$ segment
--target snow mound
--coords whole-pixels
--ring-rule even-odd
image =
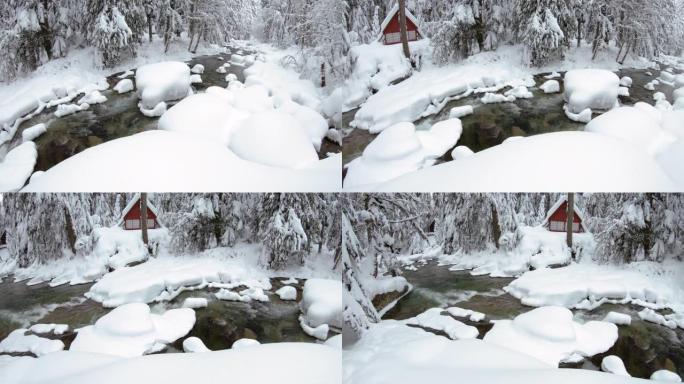
[[[676,321],[669,319],[665,316],[658,313],[652,309],[648,308],[645,308],[638,313],[639,318],[646,321],[665,326],[672,329],[676,329],[678,325]]]
[[[293,102],[286,102],[278,110],[289,114],[296,119],[299,125],[306,133],[310,138],[312,143],[317,151],[319,151],[324,137],[325,137],[328,132],[328,123],[316,110]]]
[[[566,308],[549,306],[538,308],[526,313],[519,315],[513,320],[500,320],[495,322],[493,327],[484,337],[484,341],[512,349],[527,354],[547,363],[551,366],[557,366],[561,362],[580,362],[583,358],[607,351],[615,342],[619,336],[616,324],[597,321],[592,321],[582,324],[575,322],[571,311]]]
[[[578,113],[571,112],[567,105],[563,105],[563,109],[566,115],[570,120],[581,123],[587,123],[591,121],[593,112],[590,108],[587,108]]]
[[[196,65],[192,67],[191,72],[194,74],[200,74],[204,73],[205,67],[201,64],[196,64]]]
[[[543,92],[547,94],[560,92],[560,85],[558,81],[556,80],[547,80],[547,81],[543,83],[540,87],[540,88]]]
[[[122,227],[117,226],[109,228],[105,227],[93,229],[93,236],[94,244],[93,255],[99,258],[106,260],[107,267],[116,270],[132,263],[145,261],[149,257],[147,248],[142,240],[141,232],[125,230]],[[148,232],[149,239],[152,243],[165,241],[168,234],[166,229],[161,228],[157,229],[150,229]]]
[[[22,328],[13,331],[4,339],[0,343],[0,353],[25,353],[30,352],[37,356],[42,356],[49,353],[60,351],[64,349],[64,343],[59,340],[52,340],[32,335],[26,335],[27,329]]]
[[[59,335],[63,334],[68,330],[69,326],[65,324],[59,324],[52,323],[48,324],[35,324],[30,327],[28,331],[39,334],[43,334],[54,333],[55,335]]]
[[[452,119],[464,117],[474,113],[474,109],[472,106],[468,105],[467,106],[453,107],[450,111],[449,118]]]
[[[631,376],[627,371],[623,362],[618,356],[610,355],[603,358],[601,364],[601,369],[602,371],[614,374],[621,376],[627,376],[627,377]]]
[[[297,296],[297,292],[295,288],[291,286],[283,286],[275,292],[280,298],[282,300],[296,300]]]
[[[311,140],[304,131],[297,120],[291,116],[282,112],[274,111],[267,111],[252,115],[240,123],[238,130],[231,136],[229,148],[242,159],[266,165],[295,169],[304,167],[318,162],[318,157]]]
[[[56,110],[54,113],[56,117],[60,118],[66,116],[89,109],[89,104],[85,103],[81,104],[62,104],[58,105]]]
[[[80,99],[78,100],[77,104],[81,105],[84,104],[94,105],[95,104],[99,104],[103,103],[107,101],[107,98],[103,95],[97,90],[93,90],[93,91],[87,94]]]
[[[40,136],[47,131],[47,126],[43,123],[41,123],[28,128],[22,131],[22,141],[25,142],[34,140]]]
[[[141,104],[143,103],[139,103],[139,108],[142,114],[148,117],[159,117],[163,115],[167,110],[167,106],[166,102],[162,101],[163,102],[160,102],[155,106],[151,109],[147,109]]]
[[[173,342],[188,333],[195,324],[195,312],[191,309],[185,308],[168,310],[162,315],[151,314],[148,305],[140,303],[130,303],[116,308],[96,321],[94,325],[87,326],[78,330],[77,336],[71,345],[70,351],[91,352],[109,354],[124,357],[133,357],[160,350],[166,344]]]
[[[450,316],[446,316],[441,314],[444,310],[443,308],[431,308],[415,317],[405,320],[405,323],[409,325],[415,325],[444,332],[450,338],[454,340],[461,339],[476,339],[479,333],[477,328],[465,324],[455,319]]]
[[[317,327],[323,324],[328,324],[333,327],[342,328],[342,314],[343,310],[342,299],[342,285],[341,281],[327,279],[313,278],[307,280],[304,285],[300,307],[307,324],[313,327]]]
[[[130,79],[124,79],[117,82],[118,83],[114,86],[113,90],[117,92],[119,94],[127,93],[134,90],[135,88],[133,81]]]
[[[10,151],[0,163],[0,191],[5,191],[10,192],[17,191],[22,188],[31,175],[34,169],[37,160],[38,154],[35,143],[31,141],[27,141],[18,146]]]
[[[505,96],[510,97],[512,96],[518,99],[522,98],[523,99],[533,98],[533,94],[528,90],[526,86],[522,85],[520,85],[509,90],[504,93]]]
[[[251,347],[256,346],[261,344],[257,340],[246,338],[242,338],[237,340],[232,344],[231,349],[238,349]]]
[[[169,61],[145,65],[137,68],[135,80],[137,87],[138,95],[145,109],[151,109],[158,105],[161,101],[169,101],[181,99],[187,96],[191,90],[190,85],[190,69],[185,63]]]
[[[457,146],[452,150],[451,154],[450,154],[453,160],[456,160],[468,157],[474,154],[474,153],[471,149],[466,146]]]
[[[616,74],[610,71],[599,69],[577,69],[568,71],[565,75],[564,80],[564,99],[568,104],[570,112],[574,113],[578,113],[588,108],[602,110],[608,110],[612,108],[616,105],[618,96],[618,89],[620,80]]]
[[[450,314],[455,317],[468,317],[470,321],[478,322],[484,320],[486,314],[479,312],[475,311],[458,307],[450,307],[445,310]]]
[[[680,382],[682,381],[680,377],[675,373],[668,370],[659,370],[655,372],[650,376],[650,380],[664,382]]]
[[[426,157],[431,158],[436,158],[440,157],[455,145],[459,140],[463,130],[461,122],[459,119],[449,119],[435,123],[428,131],[418,131],[416,133],[422,145]]]
[[[205,345],[202,340],[197,337],[192,336],[185,339],[182,344],[184,352],[189,353],[197,353],[212,352]]]
[[[612,311],[610,311],[605,317],[602,321],[613,323],[617,325],[630,325],[631,323],[631,317],[630,315]]]
[[[190,297],[192,298],[186,298],[183,302],[182,307],[185,308],[190,308],[195,309],[200,308],[204,308],[208,306],[208,300],[205,298],[194,298]]]
[[[633,81],[631,77],[627,76],[623,76],[620,80],[619,85],[623,87],[631,87],[633,83]]]
[[[516,97],[513,95],[504,95],[492,93],[487,93],[479,100],[484,104],[490,104],[499,103],[512,102],[516,100]]]

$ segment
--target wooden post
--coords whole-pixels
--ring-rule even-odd
[[[321,87],[325,87],[326,85],[325,67],[325,63],[321,63],[320,71],[321,79]]]
[[[149,254],[149,241],[148,237],[147,214],[147,193],[141,193],[140,201],[141,217],[141,221],[142,239],[145,246]]]
[[[571,251],[573,259],[574,259],[574,252],[572,251],[573,239],[573,234],[574,212],[574,193],[568,193],[567,202],[567,207],[566,230],[566,243],[568,247]]]
[[[404,54],[406,58],[410,60],[411,58],[408,42],[407,28],[406,21],[406,17],[405,0],[398,0],[399,8],[399,14],[400,32],[402,45]]]

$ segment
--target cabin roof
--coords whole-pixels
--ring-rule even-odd
[[[392,7],[383,21],[381,25],[381,37],[387,27],[393,18],[399,11],[399,5],[397,1],[393,7]],[[411,10],[405,9],[406,18],[408,19],[415,25],[417,29],[419,34],[424,37],[425,36],[422,31],[419,23],[417,19],[410,11]]]
[[[122,212],[121,217],[117,225],[118,226],[122,225],[125,217],[140,199],[141,197],[141,193],[136,193],[132,199],[129,202]],[[147,207],[157,218],[156,219],[160,226],[162,226],[157,209],[148,198]]]
[[[558,210],[563,203],[567,201],[567,195],[563,194],[553,206],[549,209],[545,218],[541,226],[547,225],[548,221],[553,214]],[[574,211],[580,219],[580,224],[586,233],[588,231],[584,225],[584,216],[582,211],[578,208],[577,204],[574,204]]]

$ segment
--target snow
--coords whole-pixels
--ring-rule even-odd
[[[137,68],[135,80],[137,87],[138,95],[141,100],[142,108],[149,109],[153,108],[163,101],[169,101],[181,99],[185,97],[191,92],[190,83],[190,69],[185,63],[179,62],[170,61],[144,65]]]
[[[601,369],[602,371],[614,374],[621,376],[627,376],[627,377],[631,376],[627,371],[622,360],[618,356],[610,355],[603,358],[601,364]]]
[[[516,97],[513,95],[509,95],[505,96],[500,94],[491,93],[487,93],[479,100],[484,104],[490,104],[499,103],[512,102],[516,100]]]
[[[47,131],[47,126],[43,123],[41,123],[28,128],[27,128],[22,131],[22,141],[25,142],[34,140],[40,136]]]
[[[89,104],[85,103],[80,104],[62,104],[58,105],[56,110],[54,113],[56,117],[60,118],[66,116],[89,109]]]
[[[487,149],[470,156],[410,173],[385,183],[365,186],[365,190],[400,192],[474,192],[478,191],[501,192],[548,192],[562,190],[580,190],[584,191],[619,192],[673,191],[678,189],[661,165],[644,151],[623,140],[591,132],[557,132],[533,136]],[[540,161],[549,158],[574,158],[573,163]],[[403,174],[390,167],[384,172],[394,172],[393,177]],[[501,168],[506,163],[506,170]],[[578,156],[579,147],[582,153]]]
[[[318,157],[310,138],[301,128],[298,121],[290,115],[277,111],[265,111],[250,116],[241,123],[238,129],[231,137],[229,147],[236,155],[245,160],[271,166],[298,169],[318,162]]]
[[[556,80],[547,80],[547,81],[543,83],[540,87],[540,88],[543,92],[547,94],[560,92],[560,85],[558,81]]]
[[[521,99],[519,98],[525,99],[532,98],[533,94],[528,90],[526,86],[522,85],[515,87],[505,92],[504,95],[508,97],[514,97],[517,99]]]
[[[675,373],[668,370],[659,370],[655,372],[650,376],[650,380],[664,382],[680,382],[682,381],[680,377]]]
[[[172,384],[185,384],[189,382],[256,383],[276,383],[289,384],[312,383],[340,384],[341,374],[341,350],[329,346],[310,343],[271,343],[235,350],[227,350],[202,353],[174,353],[150,355],[126,359],[114,358],[101,354],[66,351],[47,355],[40,358],[13,362],[0,372],[0,379],[5,384],[27,384],[33,382],[48,382],[58,384],[90,384],[94,383],[107,384],[157,382]]]
[[[567,105],[563,105],[563,109],[566,115],[570,120],[581,123],[589,123],[592,118],[592,110],[589,108],[587,108],[578,113],[571,112]]]
[[[133,357],[159,350],[160,346],[174,341],[188,333],[195,324],[195,312],[191,309],[185,308],[169,310],[160,315],[150,313],[150,308],[144,303],[130,303],[116,308],[96,321],[94,325],[90,325],[79,329],[76,337],[70,346],[70,351],[101,353],[124,357]]]
[[[645,308],[638,313],[639,318],[643,320],[665,326],[672,329],[677,329],[677,322],[673,320],[668,319],[664,316],[656,312],[652,309],[649,308]]]
[[[194,74],[190,76],[190,80],[191,84],[201,84],[203,81],[200,74]]]
[[[468,106],[453,107],[450,111],[449,117],[452,119],[464,117],[473,113],[474,111],[473,106],[467,105]]]
[[[296,300],[297,296],[297,293],[295,288],[291,286],[283,286],[275,292],[280,298],[282,300]]]
[[[475,311],[458,307],[450,307],[445,310],[450,314],[455,317],[468,317],[470,321],[478,322],[484,320],[486,314],[479,312]]]
[[[466,146],[457,146],[452,150],[451,154],[450,154],[453,160],[457,160],[459,159],[468,157],[474,154],[474,153],[471,149]]]
[[[141,230],[133,231],[125,230],[119,226],[109,228],[105,227],[97,228],[93,230],[93,236],[94,246],[92,255],[97,258],[106,260],[107,267],[116,270],[132,263],[145,261],[148,257],[148,251],[142,240]],[[168,233],[166,229],[148,229],[148,235],[151,242],[163,242],[167,241]]]
[[[204,73],[205,68],[204,67],[202,64],[196,64],[196,65],[192,67],[191,72],[194,74],[200,74]]]
[[[13,331],[4,339],[0,343],[0,353],[25,353],[30,352],[37,356],[41,356],[50,353],[63,350],[64,348],[64,343],[59,340],[52,340],[32,335],[26,335],[27,329],[21,328]]]
[[[113,90],[120,94],[126,93],[131,91],[135,89],[134,82],[130,79],[124,79],[117,82],[118,83],[114,86]]]
[[[602,321],[613,323],[617,325],[630,325],[631,323],[631,317],[630,315],[617,312],[613,311],[610,311],[605,317]]]
[[[31,141],[27,141],[16,147],[8,152],[3,161],[0,161],[0,191],[5,191],[10,192],[17,191],[22,188],[33,172],[37,159],[38,155],[35,143]]]
[[[617,102],[618,90],[620,79],[612,72],[607,70],[593,69],[576,69],[566,72],[564,79],[564,99],[568,104],[570,112],[574,113],[578,113],[588,108],[602,110],[607,110],[613,108]]]
[[[499,320],[494,323],[494,327],[484,336],[483,341],[512,349],[536,358],[556,368],[560,362],[577,362],[586,357],[607,351],[616,342],[618,335],[617,325],[611,323],[596,321],[590,321],[584,324],[575,322],[571,311],[564,307],[548,306],[535,309],[517,316],[514,320]]]
[[[234,349],[247,348],[259,345],[261,344],[256,340],[247,338],[242,338],[237,340],[232,344],[231,349]]]
[[[628,76],[623,76],[620,80],[619,85],[623,87],[628,87],[628,88],[632,86],[633,82],[632,78]]]
[[[248,88],[252,85],[258,84],[266,88],[270,96],[290,99],[296,103],[313,109],[320,112],[321,96],[319,90],[310,80],[301,78],[299,73],[293,70],[280,65],[280,55],[284,54],[288,51],[282,52],[273,52],[269,46],[264,46],[259,49],[264,49],[266,54],[266,62],[258,61],[253,64],[244,70],[245,84]]]
[[[77,104],[79,105],[86,104],[91,105],[104,103],[108,99],[97,90],[93,90],[78,100]]]
[[[166,102],[162,101],[150,109],[146,109],[140,102],[139,105],[138,105],[142,114],[148,117],[159,117],[163,115],[167,110],[167,106]]]
[[[207,307],[209,301],[205,298],[194,298],[190,297],[192,298],[186,298],[183,302],[182,307],[185,308],[190,308],[194,309]]]
[[[327,324],[333,327],[342,329],[342,313],[343,309],[342,300],[342,284],[340,280],[313,278],[307,280],[304,285],[300,307],[307,324],[312,327],[317,327],[323,324]]]
[[[184,352],[189,353],[198,353],[211,352],[205,345],[198,337],[193,336],[185,339],[182,344]]]
[[[405,323],[409,325],[414,325],[444,332],[450,338],[454,340],[461,339],[470,339],[477,338],[479,333],[477,328],[465,324],[449,316],[440,314],[445,310],[442,308],[432,308],[412,318],[405,320]]]
[[[41,334],[54,333],[55,335],[59,335],[63,334],[68,330],[69,326],[65,324],[59,324],[52,323],[48,324],[33,324],[28,330],[34,333]]]
[[[629,89],[630,88],[620,86],[618,89],[618,94],[619,96],[628,97],[630,96]]]
[[[317,326],[313,327],[308,324],[304,316],[300,315],[299,318],[300,325],[303,331],[310,336],[316,338],[320,340],[326,340],[328,336],[329,328],[329,324],[321,324]]]
[[[322,141],[328,132],[328,122],[314,109],[291,102],[285,101],[278,109],[278,110],[289,114],[296,119],[299,125],[306,133],[310,138],[312,143],[317,152],[319,151],[321,146]]]
[[[187,135],[161,130],[154,130],[111,141],[88,149],[52,167],[37,179],[31,181],[24,191],[97,191],[136,192],[142,190],[149,190],[173,192],[211,191],[256,192],[270,191],[287,192],[335,191],[339,189],[340,183],[341,155],[337,154],[324,160],[313,162],[306,169],[296,170],[264,166],[240,159],[222,145],[192,138]],[[309,139],[305,138],[306,143],[313,152]],[[88,173],[87,179],[81,176]],[[30,176],[29,170],[24,177]],[[11,170],[16,173],[16,166]]]
[[[435,123],[428,131],[419,131],[416,133],[428,158],[436,158],[440,157],[455,145],[459,139],[463,130],[461,122],[459,119],[449,119]]]

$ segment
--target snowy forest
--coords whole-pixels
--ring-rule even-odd
[[[306,254],[321,253],[322,249],[338,252],[339,232],[338,204],[334,195],[318,194],[155,194],[148,199],[159,209],[159,219],[168,230],[170,254],[188,254],[199,253],[213,248],[234,246],[238,242],[261,243],[265,248],[264,265],[276,269],[291,265],[303,264]],[[76,260],[91,255],[97,239],[95,228],[114,227],[120,220],[124,208],[134,194],[7,194],[0,205],[0,227],[7,232],[9,257],[16,261],[18,269],[37,264],[47,264],[61,258]]]
[[[433,47],[433,58],[437,63],[454,62],[479,52],[494,50],[501,45],[513,43],[523,45],[528,65],[538,66],[560,58],[569,47],[584,42],[591,44],[594,57],[612,42],[620,47],[616,60],[622,62],[629,54],[652,58],[661,54],[680,55],[684,47],[684,20],[676,15],[684,14],[684,2],[677,0],[644,1],[640,0],[407,0],[407,8],[422,22],[422,26]],[[351,1],[345,20],[350,41],[365,44],[375,41],[379,35],[382,20],[393,3],[384,0]]]

